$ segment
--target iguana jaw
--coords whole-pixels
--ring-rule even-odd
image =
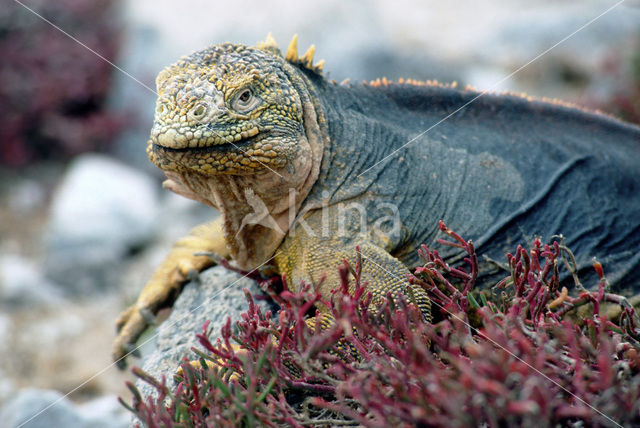
[[[205,126],[190,128],[157,127],[152,128],[151,142],[160,148],[164,148],[176,151],[182,151],[213,148],[220,146],[227,146],[227,149],[235,145],[241,145],[247,140],[251,139],[260,133],[260,127],[249,125],[247,129],[230,135],[223,129],[217,130],[212,126]],[[272,128],[266,126],[263,130],[263,134]]]
[[[234,175],[252,175],[261,170],[273,171],[285,167],[295,155],[297,143],[304,135],[302,119],[278,116],[265,112],[269,105],[262,106],[252,111],[252,117],[234,114],[223,106],[208,105],[204,102],[198,102],[193,108],[203,108],[208,114],[199,120],[190,120],[189,113],[180,115],[186,109],[179,105],[172,110],[181,110],[176,114],[156,113],[156,117],[147,146],[147,153],[151,161],[162,170],[169,172],[195,172],[205,175],[229,174]],[[213,87],[208,87],[207,91],[218,91]],[[164,102],[160,97],[159,104]]]
[[[272,127],[255,127],[237,134],[238,137],[224,137],[221,131],[219,136],[205,137],[189,139],[171,129],[163,133],[153,134],[148,142],[147,153],[151,161],[162,170],[173,172],[195,172],[205,175],[225,174],[230,175],[251,175],[261,170],[272,171],[284,168],[294,155],[296,143],[302,135],[289,135],[272,131]]]

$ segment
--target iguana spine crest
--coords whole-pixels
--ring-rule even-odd
[[[313,64],[316,46],[312,44],[302,56],[298,56],[298,50],[297,46],[298,36],[296,33],[292,38],[288,46],[284,59],[292,64],[300,66],[321,76],[325,62],[325,59],[319,61],[315,64]],[[271,52],[283,57],[282,53],[279,48],[272,34],[273,33],[268,33],[266,39],[256,45],[257,48],[263,50]]]

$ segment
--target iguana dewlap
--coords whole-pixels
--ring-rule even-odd
[[[552,102],[533,101],[517,95],[484,94],[433,83],[375,81],[369,84],[335,84],[321,76],[322,63],[313,65],[313,48],[298,58],[295,37],[284,57],[271,37],[256,47],[231,44],[216,45],[185,57],[161,72],[157,79],[158,101],[147,152],[152,162],[167,173],[166,188],[219,209],[221,216],[217,221],[198,227],[178,243],[140,294],[138,301],[120,316],[114,358],[124,357],[160,307],[171,305],[190,271],[199,271],[212,264],[210,258],[193,254],[203,250],[232,258],[245,270],[269,263],[287,275],[289,287],[297,287],[302,280],[316,285],[326,275],[318,290],[325,296],[337,285],[337,268],[344,258],[353,260],[358,245],[363,255],[363,278],[376,299],[400,292],[413,297],[428,318],[430,302],[423,290],[411,287],[405,277],[417,262],[416,248],[436,242],[439,218],[464,237],[473,239],[478,253],[501,261],[506,252],[540,234],[545,239],[561,233],[578,257],[579,274],[588,285],[592,256],[600,259],[616,292],[629,295],[640,292],[640,128],[608,117]],[[485,265],[479,276],[480,283],[490,284],[498,272]],[[448,262],[457,262],[461,255],[449,247],[442,254]]]

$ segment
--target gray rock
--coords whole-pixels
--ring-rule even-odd
[[[118,404],[115,396],[108,396],[80,405],[76,405],[57,391],[51,390],[23,389],[0,409],[0,420],[3,426],[9,428],[55,428],[59,427],[70,428],[118,428],[128,426],[129,418],[127,411]]]
[[[29,213],[42,207],[46,200],[46,193],[41,183],[33,179],[24,179],[17,182],[8,196],[8,206],[12,212],[20,214],[28,215]]]
[[[118,264],[129,251],[142,245],[153,237],[157,224],[156,219],[158,210],[157,191],[161,187],[152,178],[106,156],[89,154],[77,158],[71,165],[54,196],[45,242],[46,250],[45,268],[47,276],[74,292],[87,292],[114,282],[118,274]]]
[[[96,428],[113,428],[128,427],[131,417],[131,413],[122,406],[118,401],[116,395],[106,395],[76,406],[77,412],[86,422],[87,427]]]
[[[58,286],[45,278],[40,268],[31,260],[16,254],[5,254],[0,256],[0,305],[14,309],[21,306],[48,305],[53,305],[60,304],[63,294]]]
[[[5,426],[13,428],[21,425],[28,428],[69,427],[67,428],[83,427],[83,422],[81,417],[75,413],[72,403],[59,392],[51,390],[26,389],[19,392],[16,397],[4,405],[0,413],[0,419],[6,424]]]
[[[253,295],[264,295],[257,283],[223,267],[217,266],[200,273],[200,283],[194,282],[187,284],[174,305],[171,315],[157,329],[156,350],[145,358],[143,366],[144,370],[159,380],[163,374],[170,383],[176,371],[185,356],[190,360],[197,359],[190,347],[200,347],[195,335],[200,332],[205,321],[209,320],[213,333],[218,332],[229,316],[234,321],[240,319],[240,314],[247,310],[248,305],[242,288],[248,289]],[[153,395],[155,390],[146,383],[138,381],[137,385],[144,396]],[[270,309],[275,313],[274,306],[269,300],[255,300],[264,313]]]

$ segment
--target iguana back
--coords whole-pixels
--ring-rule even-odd
[[[535,101],[512,95],[482,94],[441,85],[389,84],[340,86],[313,79],[327,115],[331,144],[325,148],[321,174],[309,198],[318,197],[318,192],[330,189],[334,200],[369,200],[371,217],[376,218],[375,205],[383,201],[398,205],[404,232],[396,238],[391,253],[410,265],[417,263],[416,248],[421,244],[433,245],[438,236],[437,223],[439,219],[466,237],[473,239],[478,253],[504,263],[504,254],[540,235],[545,241],[555,234],[564,234],[567,244],[577,255],[580,275],[587,280],[592,273],[592,258],[596,257],[604,264],[608,278],[619,289],[631,287],[635,293],[640,289],[640,128],[606,116],[551,102]],[[445,248],[443,253],[452,263],[459,259],[459,254]],[[484,283],[493,280],[491,266],[484,265]]]

